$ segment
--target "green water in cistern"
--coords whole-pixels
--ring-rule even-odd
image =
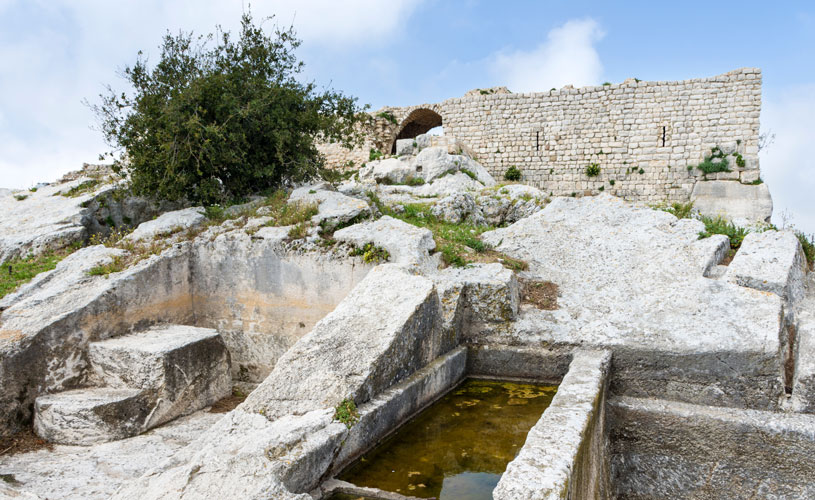
[[[528,432],[549,405],[558,386],[477,379],[468,379],[406,424],[384,442],[362,457],[341,475],[341,479],[359,486],[374,487],[408,496],[427,498],[435,497],[441,500],[469,500],[492,499],[492,492],[510,461],[515,458],[525,441]]]

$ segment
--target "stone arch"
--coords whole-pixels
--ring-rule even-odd
[[[412,111],[403,121],[399,128],[397,133],[392,142],[391,153],[395,155],[396,149],[396,141],[402,139],[413,138],[443,124],[442,116],[433,110],[426,108],[420,108]]]

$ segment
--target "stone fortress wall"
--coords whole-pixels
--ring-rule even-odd
[[[374,125],[370,140],[361,148],[351,152],[332,145],[322,147],[329,166],[336,168],[357,168],[368,160],[370,147],[386,153],[395,153],[395,139],[414,137],[438,125],[443,125],[445,135],[457,137],[497,179],[502,179],[506,169],[515,164],[523,173],[522,181],[557,196],[593,194],[603,191],[631,200],[652,202],[688,201],[697,182],[701,180],[732,180],[747,184],[759,180],[758,142],[761,99],[761,71],[756,68],[742,68],[718,76],[674,82],[649,82],[630,79],[620,84],[575,88],[571,86],[538,93],[511,93],[503,88],[474,90],[459,98],[448,99],[440,103],[406,107],[386,107],[373,113]],[[705,175],[695,168],[715,146],[742,154],[744,166],[730,162],[731,171]],[[600,166],[600,174],[590,178],[585,171],[590,163]]]

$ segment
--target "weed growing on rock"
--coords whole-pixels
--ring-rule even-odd
[[[601,171],[601,169],[598,163],[592,163],[586,166],[586,175],[589,177],[595,177],[599,175]]]
[[[409,177],[405,183],[406,185],[411,186],[420,186],[425,184],[425,180],[423,178],[419,177]]]
[[[460,171],[465,174],[473,180],[478,181],[476,174],[470,170],[466,168],[460,168]]]
[[[508,168],[504,174],[504,178],[509,181],[517,181],[521,180],[521,171],[517,167],[513,165]]]
[[[14,195],[14,198],[18,201],[22,201],[28,198],[28,195],[24,195],[18,194],[19,195]]]
[[[397,120],[392,113],[388,112],[389,111],[385,111],[377,114],[377,117],[381,118],[395,125],[399,125]]]
[[[334,420],[338,421],[346,425],[346,427],[350,429],[353,425],[359,421],[359,414],[354,401],[348,398],[342,400],[335,408]]]
[[[668,212],[680,219],[688,218],[692,215],[693,201],[686,203],[673,202],[670,206],[661,206],[655,207],[661,210]]]
[[[306,237],[308,233],[308,225],[305,223],[299,223],[291,228],[288,233],[288,239],[293,240],[302,239]]]
[[[807,236],[806,234],[800,231],[796,230],[795,233],[799,240],[802,246],[808,265],[811,270],[815,269],[815,234],[811,234]]]
[[[364,263],[375,263],[386,262],[390,259],[390,255],[388,251],[381,247],[376,246],[370,242],[361,247],[353,248],[349,253],[350,256],[361,256]]]
[[[109,263],[96,266],[90,269],[87,274],[91,276],[104,276],[106,277],[110,274],[120,272],[126,268],[126,263],[124,258],[119,255],[115,255]]]
[[[369,152],[369,161],[374,161],[379,159],[383,156],[382,152],[374,148],[371,148]]]

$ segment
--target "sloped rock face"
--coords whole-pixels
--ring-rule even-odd
[[[66,192],[92,179],[82,178],[69,183],[39,187],[36,192],[24,191],[18,192],[13,196],[0,197],[0,212],[3,216],[0,220],[0,263],[15,257],[25,256],[29,253],[38,254],[48,250],[60,249],[76,241],[80,241],[89,236],[88,226],[92,224],[92,210],[82,206],[104,191],[112,189],[109,184],[75,197],[62,196],[61,193]]]

